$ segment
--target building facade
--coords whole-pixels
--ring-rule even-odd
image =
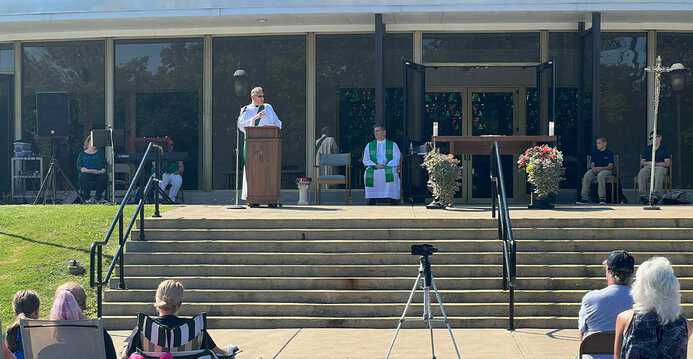
[[[77,177],[72,165],[89,131],[107,126],[124,130],[125,142],[136,137],[171,137],[175,150],[188,152],[183,189],[216,192],[234,188],[236,123],[240,108],[250,102],[249,89],[261,85],[283,123],[283,188],[295,188],[294,178],[312,175],[316,140],[327,126],[342,152],[351,152],[355,170],[353,186],[362,188],[360,158],[374,123],[387,123],[389,138],[402,142],[406,138],[424,141],[431,122],[439,122],[439,135],[519,135],[548,134],[551,121],[561,150],[565,152],[567,173],[562,188],[575,189],[585,168],[585,160],[598,136],[608,136],[610,149],[620,155],[620,178],[626,189],[638,170],[638,160],[653,122],[654,76],[644,70],[660,55],[666,67],[677,61],[686,65],[684,87],[674,89],[667,73],[662,78],[658,123],[674,159],[674,188],[693,189],[693,171],[687,154],[693,152],[693,34],[693,1],[536,1],[502,0],[491,2],[457,1],[303,0],[239,2],[235,0],[159,1],[149,4],[134,1],[78,0],[60,2],[24,1],[0,5],[0,192],[10,192],[13,141],[30,142],[40,155],[50,155],[49,139],[38,135],[36,93],[65,91],[68,104],[67,137],[59,139],[56,154],[69,176]],[[463,159],[465,180],[461,200],[472,201],[488,198],[488,159],[481,155]],[[405,108],[405,60],[420,65],[426,77],[420,100],[424,115],[413,120]],[[525,184],[517,173],[509,178],[512,198],[526,200]],[[504,159],[507,173],[513,173],[513,156]],[[419,134],[404,133],[404,114],[409,115],[407,132],[421,129]],[[127,145],[116,152],[130,151]]]

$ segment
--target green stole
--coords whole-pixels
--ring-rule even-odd
[[[243,154],[244,163],[246,163],[246,142],[244,141]],[[258,126],[261,119],[262,118],[257,118],[254,122],[254,126]],[[263,110],[264,110],[265,106],[263,103],[258,109],[257,113],[256,114]],[[244,140],[248,137],[247,136],[247,135],[244,131]]]
[[[370,159],[375,163],[377,163],[377,140],[374,140],[369,143],[368,147]],[[375,167],[369,166],[366,171],[366,187],[373,187],[373,184]],[[385,139],[386,143],[386,158],[388,162],[392,161],[393,157],[394,146],[394,142]],[[385,178],[386,182],[394,182],[393,168],[389,166],[384,167],[385,173]]]

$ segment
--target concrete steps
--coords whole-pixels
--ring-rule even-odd
[[[346,219],[342,221],[309,219],[146,219],[145,241],[140,241],[137,231],[127,245],[125,259],[126,290],[109,289],[104,294],[104,318],[106,327],[112,329],[132,328],[136,312],[155,313],[152,304],[156,287],[164,279],[175,278],[186,286],[182,315],[192,315],[202,311],[208,312],[210,328],[273,328],[320,327],[395,328],[418,273],[418,257],[410,254],[411,244],[431,243],[440,250],[431,257],[435,279],[453,328],[507,327],[508,293],[502,290],[502,244],[497,238],[496,219]],[[639,263],[655,255],[667,256],[672,262],[681,285],[684,313],[693,314],[693,264],[693,251],[688,249],[693,235],[693,219],[675,218],[645,219],[533,219],[513,220],[514,236],[517,241],[516,327],[575,328],[581,297],[588,291],[605,286],[603,261],[612,249],[628,249]],[[407,316],[417,320],[422,314],[423,294],[418,290]],[[406,327],[423,327],[422,321],[406,322]],[[433,314],[440,315],[434,297]],[[118,285],[118,277],[111,280],[113,289]]]

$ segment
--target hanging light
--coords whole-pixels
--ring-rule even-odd
[[[683,64],[679,63],[676,63],[671,66],[671,85],[673,90],[677,92],[683,91],[685,87],[685,68]]]

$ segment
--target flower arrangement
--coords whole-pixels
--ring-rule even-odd
[[[437,148],[435,148],[426,154],[421,166],[425,168],[429,175],[429,187],[431,188],[433,195],[441,205],[446,206],[452,205],[452,200],[456,192],[460,189],[462,176],[461,168],[459,165],[460,161],[452,155],[447,155],[441,154]]]
[[[539,200],[544,200],[548,201],[552,195],[558,193],[560,181],[564,179],[563,177],[565,170],[562,165],[563,161],[563,156],[562,152],[553,147],[544,144],[540,146],[535,146],[527,149],[524,154],[519,157],[517,164],[518,169],[522,170],[527,173],[527,181],[534,185],[534,192]]]

